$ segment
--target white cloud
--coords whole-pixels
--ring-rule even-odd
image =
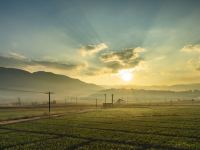
[[[13,58],[21,60],[26,59],[26,57],[25,56],[18,53],[12,52],[10,52],[9,55],[12,59]]]
[[[137,48],[133,49],[135,53],[145,52],[145,49],[141,47],[135,47]]]
[[[81,47],[80,52],[82,56],[91,56],[109,47],[104,43],[101,43],[96,45],[95,44],[91,45],[89,45]]]
[[[187,63],[186,63],[188,67],[191,67],[196,70],[200,71],[200,57],[198,58],[193,58],[188,60]]]
[[[195,45],[190,44],[185,46],[180,50],[183,52],[200,52],[200,44],[197,44]]]

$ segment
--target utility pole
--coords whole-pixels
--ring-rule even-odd
[[[54,93],[49,91],[50,92],[48,92],[44,94],[48,94],[49,102],[48,101],[49,105],[48,104],[49,107],[49,117],[50,119],[51,107],[51,94],[55,94]]]
[[[96,109],[97,107],[97,97],[96,99]]]
[[[105,104],[106,102],[106,94],[104,94],[105,98]]]
[[[19,96],[18,99],[18,105],[21,106],[21,100]]]
[[[113,104],[114,99],[113,101],[113,99],[114,95],[112,93],[112,106]]]
[[[51,106],[50,108],[51,104],[51,92],[48,93],[49,97],[49,117],[50,119],[50,114]]]

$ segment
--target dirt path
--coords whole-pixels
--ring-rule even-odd
[[[49,118],[49,116],[37,116],[33,117],[20,119],[14,119],[10,120],[0,121],[0,125],[5,125],[17,123],[22,122],[24,122],[36,120]],[[57,114],[53,114],[50,116],[51,118],[64,116],[68,114],[74,113],[75,114],[84,113],[94,111],[97,109],[90,109],[88,110],[83,110],[75,111],[71,111],[63,113]]]

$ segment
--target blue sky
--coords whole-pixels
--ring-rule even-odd
[[[64,74],[81,79],[85,81],[99,84],[103,84],[111,80],[118,85],[124,83],[116,76],[117,72],[123,69],[127,69],[134,70],[134,79],[130,84],[163,84],[188,83],[197,81],[199,73],[198,69],[200,65],[200,53],[194,47],[197,49],[200,43],[200,30],[199,26],[200,22],[200,1],[196,0],[112,0],[72,0],[53,0],[21,0],[17,1],[7,0],[0,0],[0,57],[8,59],[17,59],[18,63],[14,64],[5,62],[0,65],[7,67],[15,67],[31,71],[44,70]],[[145,50],[136,55],[142,59],[133,60],[133,57],[123,58],[116,52],[130,53],[125,49],[132,49],[135,57],[138,46]],[[86,54],[88,56],[82,56],[79,51],[89,51],[94,49],[94,53]],[[189,45],[192,45],[191,51],[181,51]],[[104,59],[104,55],[112,56],[112,60]],[[68,66],[78,66],[73,69],[68,70]],[[113,56],[117,57],[121,60],[113,60]],[[149,73],[149,78],[146,78],[145,73]],[[66,69],[60,66],[67,65]],[[125,61],[125,59],[131,59],[131,61]],[[190,66],[186,67],[191,62]]]

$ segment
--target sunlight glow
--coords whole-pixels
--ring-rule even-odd
[[[119,75],[123,81],[127,82],[132,80],[133,78],[133,71],[131,70],[120,70],[119,73]]]

